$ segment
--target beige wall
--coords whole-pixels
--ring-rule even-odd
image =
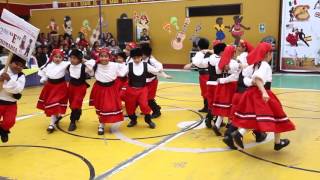
[[[184,49],[180,51],[176,51],[171,48],[170,44],[176,33],[172,27],[173,32],[170,34],[166,32],[162,29],[163,24],[169,21],[170,17],[174,16],[178,17],[180,27],[182,26],[185,16],[185,8],[191,6],[212,5],[219,4],[242,3],[242,14],[244,17],[243,24],[251,27],[251,30],[246,32],[244,38],[255,44],[267,35],[271,35],[277,38],[279,29],[279,12],[280,4],[278,0],[270,0],[266,1],[256,0],[187,0],[179,2],[153,3],[149,4],[127,5],[103,7],[103,13],[109,24],[109,31],[113,33],[116,37],[116,20],[122,13],[126,13],[132,18],[134,11],[140,13],[142,12],[147,14],[151,22],[150,25],[150,35],[152,39],[152,44],[154,48],[154,55],[164,63],[169,64],[184,64],[188,62],[188,53],[191,48],[191,42],[188,40],[194,32],[195,27],[198,23],[202,23],[202,30],[200,33],[201,36],[206,37],[212,40],[215,38],[215,31],[213,27],[215,23],[215,17],[203,17],[191,18],[191,23],[187,32],[187,38],[184,44],[185,45]],[[74,9],[40,10],[36,10],[32,11],[31,22],[43,31],[48,32],[45,28],[48,24],[50,18],[55,18],[61,28],[63,23],[63,17],[68,14],[72,17],[74,32],[74,36],[78,32],[84,19],[88,19],[91,23],[91,27],[95,27],[98,20],[98,8],[76,8]],[[258,26],[259,23],[266,23],[266,33],[259,33]],[[232,16],[225,16],[225,25],[231,25],[233,24]],[[231,43],[233,40],[229,32],[226,32],[227,37],[226,42]]]

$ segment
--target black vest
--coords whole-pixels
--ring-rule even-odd
[[[216,72],[216,67],[211,65],[209,61],[208,63],[208,67],[209,75],[209,81],[217,81],[218,77],[217,73]]]
[[[78,86],[85,84],[88,88],[89,87],[91,86],[86,82],[87,76],[86,72],[85,71],[86,66],[83,63],[81,67],[80,77],[78,79],[71,77],[71,74],[70,76],[70,80],[69,83],[73,85]],[[67,68],[68,73],[70,74],[70,65],[71,66],[70,64]]]
[[[143,71],[142,75],[138,76],[134,74],[133,69],[133,64],[132,62],[128,64],[129,66],[129,71],[128,75],[129,79],[129,86],[131,87],[135,87],[139,88],[140,87],[144,87],[146,84],[147,74],[148,70],[147,67],[147,63],[145,62],[143,62]]]
[[[208,68],[198,68],[199,75],[203,75],[210,74],[210,72]],[[213,54],[209,53],[206,53],[204,57],[204,58],[208,58]]]

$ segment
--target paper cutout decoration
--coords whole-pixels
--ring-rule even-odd
[[[183,47],[183,41],[185,40],[186,36],[186,34],[187,28],[190,23],[190,18],[186,18],[183,26],[183,30],[177,33],[177,34],[174,40],[173,39],[171,44],[173,48],[173,49],[177,50],[181,50]]]
[[[170,20],[170,24],[174,26],[177,31],[180,29],[178,25],[178,18],[176,17],[171,17]]]
[[[149,18],[145,13],[141,13],[140,15],[136,12],[134,12],[134,18],[133,16],[135,23],[136,21],[136,39],[139,40],[140,40],[141,34],[142,36],[143,29],[147,29],[145,30],[149,31],[149,26],[150,22]]]
[[[72,33],[73,29],[72,28],[72,24],[71,17],[69,16],[65,16],[64,18],[64,22],[63,27],[65,32],[65,36],[67,36],[72,37]]]
[[[202,27],[201,23],[200,23],[196,25],[195,30],[193,34],[189,39],[190,41],[194,41],[199,35],[199,33],[202,29]]]
[[[88,37],[88,32],[92,30],[91,29],[89,21],[86,19],[85,19],[82,24],[82,28],[81,26],[80,31],[81,32],[83,33],[85,37]]]
[[[241,38],[244,34],[244,30],[242,29],[249,30],[250,30],[250,27],[247,27],[245,26],[241,23],[243,19],[243,16],[240,16],[238,15],[233,17],[234,21],[234,25],[232,25],[231,29],[231,33],[235,40],[234,44],[237,45],[239,44]]]
[[[50,21],[50,23],[47,27],[48,30],[49,28],[49,33],[52,35],[57,35],[59,30],[59,27],[56,23],[55,19],[52,18]]]
[[[230,26],[225,26],[223,22],[223,18],[222,17],[218,17],[216,20],[216,23],[214,27],[216,31],[216,40],[218,40],[222,42],[223,42],[225,38],[225,34],[224,32],[226,28],[229,29],[230,29]]]
[[[171,24],[169,23],[165,23],[162,28],[163,30],[169,33],[173,32],[171,30]]]

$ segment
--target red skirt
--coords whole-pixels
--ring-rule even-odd
[[[69,105],[72,110],[76,109],[80,109],[82,108],[83,100],[86,94],[87,89],[87,85],[85,84],[78,86],[73,85],[70,83],[69,82],[68,91]]]
[[[126,110],[128,115],[134,115],[136,110],[137,106],[139,106],[142,113],[146,115],[146,114],[150,114],[151,110],[148,104],[148,88],[146,87],[139,88],[135,88],[128,86],[126,92],[126,98],[127,96],[125,103]]]
[[[209,74],[201,74],[203,75],[199,75],[199,81],[201,93],[201,96],[204,98],[202,99],[206,99],[207,91],[207,82],[209,79]]]
[[[43,88],[38,101],[37,106],[38,109],[44,110],[46,116],[58,115],[65,114],[67,108],[68,98],[68,89],[66,81],[57,84],[55,84],[48,82],[46,83]]]
[[[217,116],[230,117],[231,113],[232,101],[233,95],[235,94],[237,87],[237,82],[230,82],[232,83],[222,84],[218,84],[218,87],[217,85],[216,89],[213,102],[213,114]]]
[[[208,107],[211,112],[212,115],[213,113],[213,102],[215,94],[215,91],[217,86],[215,85],[207,85],[207,95],[206,95],[208,103]]]
[[[128,83],[127,78],[125,77],[118,77],[115,81],[115,83],[119,91],[121,91],[123,87],[125,87]]]
[[[253,129],[257,130],[261,132],[273,132],[278,133],[290,131],[295,130],[295,126],[289,119],[283,110],[281,103],[271,90],[266,90],[270,98],[267,103],[263,101],[261,93],[257,87],[250,87],[242,96],[238,105],[236,106],[234,119],[233,120],[233,124],[238,127],[249,129]]]
[[[232,100],[232,105],[230,113],[230,120],[232,120],[234,118],[235,110],[238,105],[243,94],[243,93],[236,92],[233,97]]]
[[[155,99],[158,85],[158,79],[155,79],[150,82],[146,83],[146,85],[148,89],[148,100],[152,100]]]
[[[90,101],[89,105],[95,107],[96,111],[96,113],[99,117],[99,121],[102,123],[114,123],[122,121],[124,119],[122,110],[120,97],[118,88],[116,84],[106,87],[107,86],[102,86],[95,82],[92,89],[90,96]]]

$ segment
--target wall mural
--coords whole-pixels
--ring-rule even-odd
[[[320,31],[318,30],[320,25],[320,20],[319,16],[320,12],[320,0],[283,0],[282,18],[281,31],[281,41],[280,64],[280,69],[284,71],[305,72],[320,72]]]

